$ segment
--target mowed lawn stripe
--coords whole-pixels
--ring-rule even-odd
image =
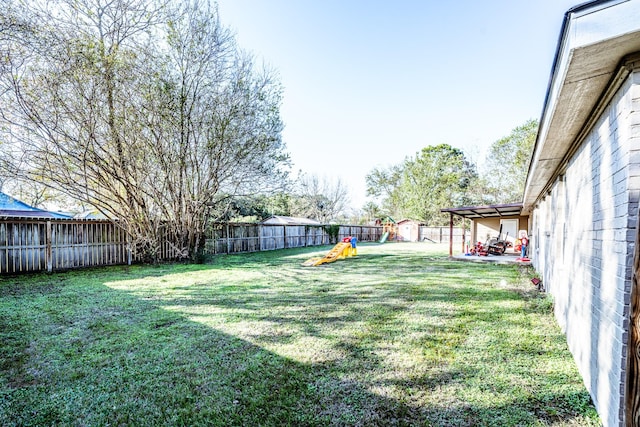
[[[329,248],[312,248],[215,257],[202,266],[177,264],[119,267],[0,279],[0,417],[5,425],[458,425],[599,425],[599,421],[561,333],[553,318],[550,298],[535,291],[529,281],[530,271],[514,266],[463,263],[447,260],[443,246],[428,244],[361,244],[358,256],[317,267],[301,267],[303,260],[325,253]]]

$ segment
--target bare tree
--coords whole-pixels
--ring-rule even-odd
[[[181,257],[193,258],[204,244],[202,234],[211,208],[220,197],[254,191],[281,176],[280,166],[288,160],[280,136],[282,125],[279,115],[281,87],[269,71],[256,72],[250,57],[240,53],[231,34],[219,23],[217,11],[204,2],[153,2],[138,0],[62,0],[55,9],[47,9],[48,3],[30,2],[21,15],[28,28],[37,28],[28,37],[3,43],[0,76],[3,140],[14,149],[8,159],[16,178],[37,180],[78,200],[89,203],[125,227],[139,249],[152,258],[156,257],[162,230],[167,230]]]
[[[295,202],[291,208],[294,215],[307,217],[315,219],[323,223],[327,223],[332,220],[336,220],[341,215],[345,215],[349,204],[349,193],[348,188],[341,179],[331,180],[325,177],[322,178],[316,175],[301,174],[297,180]]]

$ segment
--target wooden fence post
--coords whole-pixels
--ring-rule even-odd
[[[283,225],[283,230],[284,248],[286,249],[288,248],[287,241],[287,225]]]
[[[229,254],[230,252],[230,237],[229,230],[230,230],[229,226],[229,222],[227,222],[226,225],[226,230],[227,234],[226,239],[226,253]]]
[[[127,265],[131,266],[132,262],[132,252],[130,238],[129,233],[125,231],[125,239],[127,254]]]
[[[52,230],[51,221],[46,221],[46,253],[47,271],[51,273],[53,268],[52,251]]]

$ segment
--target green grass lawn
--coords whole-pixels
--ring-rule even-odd
[[[318,267],[301,267],[302,261],[327,251],[328,247],[215,257],[208,264],[117,267],[0,279],[0,422],[3,426],[52,425],[103,426],[139,425],[302,426],[310,425],[555,426],[599,425],[599,420],[552,314],[550,298],[535,292],[526,272],[515,266],[489,265],[448,261],[442,245],[389,243],[359,245],[359,256]]]

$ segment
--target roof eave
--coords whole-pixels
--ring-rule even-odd
[[[606,10],[609,15],[615,15],[614,6],[622,5],[626,9],[640,9],[637,2],[632,4],[629,0],[601,0],[584,3],[568,10],[565,15],[545,99],[538,132],[527,177],[523,201],[523,212],[530,212],[539,199],[544,195],[562,167],[573,146],[578,142],[586,124],[620,68],[621,60],[626,56],[640,50],[640,28],[633,21],[615,22],[602,30],[604,35],[599,39],[596,31],[589,27],[601,17],[594,13]]]

